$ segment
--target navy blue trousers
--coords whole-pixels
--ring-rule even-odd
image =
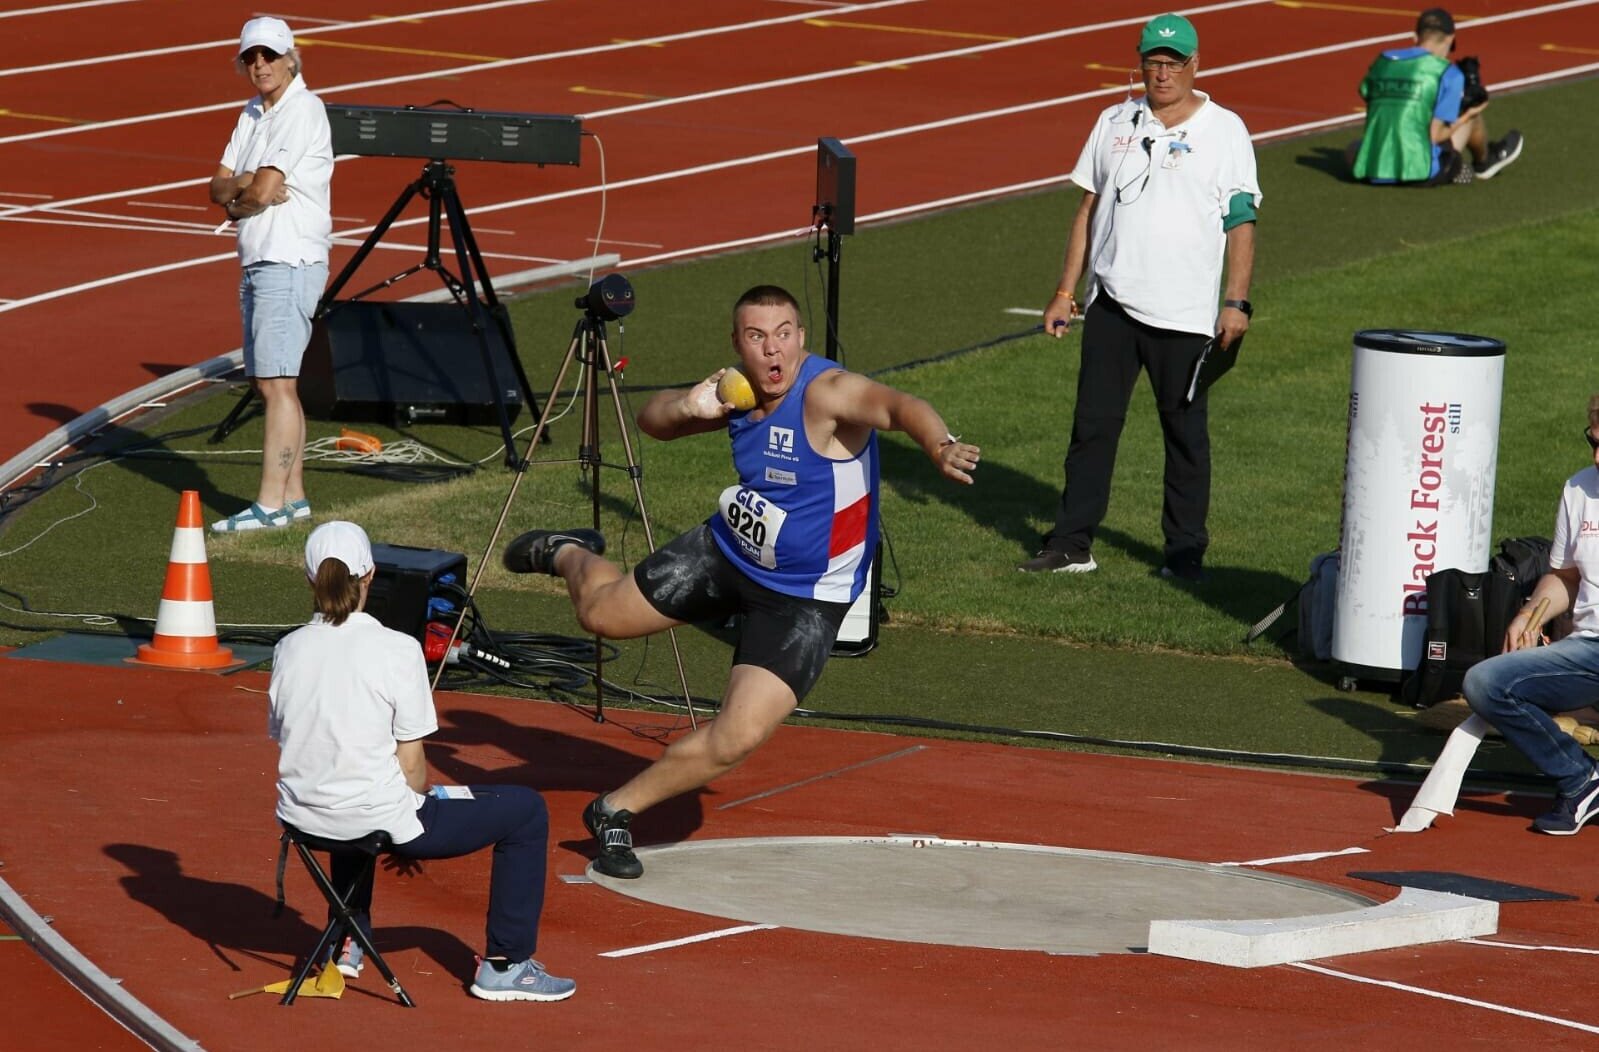
[[[463,856],[493,845],[493,851],[486,928],[486,957],[505,957],[518,962],[534,956],[545,890],[549,812],[541,795],[530,787],[511,785],[472,785],[473,799],[440,799],[430,795],[416,813],[425,830],[421,836],[393,848],[395,855],[417,859],[443,859]],[[357,924],[370,936],[371,879],[355,889],[349,904]],[[362,861],[359,856],[338,853],[332,857],[331,878],[336,888],[345,889]]]

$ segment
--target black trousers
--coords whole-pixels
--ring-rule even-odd
[[[1045,547],[1072,553],[1087,552],[1107,510],[1115,458],[1130,399],[1140,370],[1147,370],[1153,388],[1165,445],[1164,493],[1162,523],[1166,564],[1201,560],[1209,542],[1206,527],[1210,487],[1210,455],[1206,392],[1188,406],[1183,405],[1189,377],[1209,337],[1154,328],[1134,320],[1102,292],[1086,310],[1072,432],[1064,466],[1066,480],[1053,529],[1045,538]]]

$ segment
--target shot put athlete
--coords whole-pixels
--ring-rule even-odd
[[[629,575],[603,557],[604,539],[596,530],[530,531],[510,542],[503,559],[513,573],[540,572],[564,578],[580,624],[610,639],[637,638],[690,622],[720,621],[742,614],[740,634],[718,717],[672,743],[658,760],[619,788],[595,798],[584,811],[584,823],[601,845],[595,869],[614,878],[641,876],[629,829],[633,816],[666,799],[706,784],[741,763],[774,732],[816,682],[829,656],[845,613],[864,588],[878,535],[879,470],[877,430],[901,431],[916,441],[946,478],[969,485],[981,451],[950,434],[939,414],[926,402],[807,353],[797,302],[786,290],[761,285],[746,292],[734,306],[732,344],[754,391],[755,407],[744,412],[716,392],[722,369],[691,388],[660,391],[638,413],[639,427],[652,438],[671,440],[726,428],[739,481],[722,491],[717,513],[641,561]]]

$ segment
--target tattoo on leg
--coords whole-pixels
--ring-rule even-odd
[[[294,451],[293,447],[283,447],[278,454],[278,466],[286,470],[291,467],[294,461]]]

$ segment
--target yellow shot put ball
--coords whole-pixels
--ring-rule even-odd
[[[717,385],[717,396],[724,403],[731,403],[737,410],[746,411],[753,409],[756,404],[756,396],[749,381],[738,367],[727,367]]]

